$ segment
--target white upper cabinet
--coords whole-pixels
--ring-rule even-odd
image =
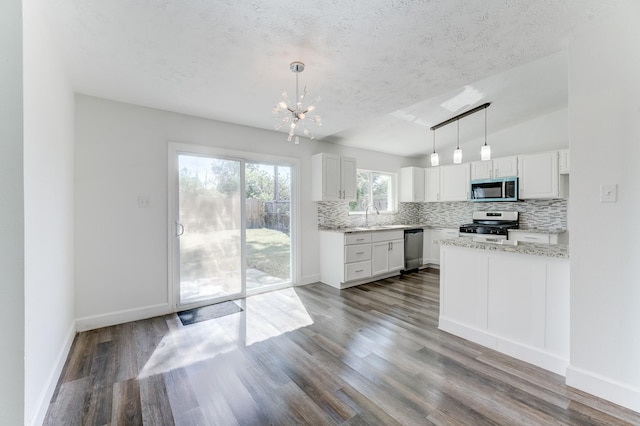
[[[439,167],[431,167],[425,169],[425,202],[431,202],[440,201],[440,172]]]
[[[488,179],[493,178],[493,161],[475,161],[471,163],[471,180],[482,179]]]
[[[493,164],[493,178],[507,177],[511,177],[518,176],[518,159],[515,155],[510,157],[506,157],[498,158],[492,160]]]
[[[506,157],[485,161],[476,161],[471,163],[471,180],[480,179],[486,179],[517,176],[517,159],[516,155],[511,157]]]
[[[570,174],[570,158],[569,149],[561,149],[563,150],[559,150],[559,173],[562,175],[566,174]]]
[[[561,197],[560,196],[558,158],[558,151],[518,156],[519,199],[534,199],[557,198]]]
[[[468,163],[465,164],[441,166],[439,167],[440,171],[440,201],[468,201],[469,197],[470,175],[470,167]]]
[[[405,167],[400,169],[400,202],[423,202],[425,199],[425,171],[423,168],[415,167]]]
[[[357,188],[356,179],[356,162],[355,158],[347,157],[342,157],[332,154],[320,153],[312,156],[312,201],[355,201]]]

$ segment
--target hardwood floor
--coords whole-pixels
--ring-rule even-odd
[[[427,425],[560,424],[593,425],[640,424],[639,414],[565,386],[564,378],[437,330],[439,293],[437,272],[423,271],[340,291],[319,283],[251,297],[241,302],[246,311],[183,327],[175,314],[77,334],[47,414],[45,425],[233,425],[342,424]]]

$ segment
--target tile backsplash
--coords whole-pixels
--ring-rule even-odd
[[[531,200],[516,202],[475,203],[469,202],[406,203],[400,203],[397,214],[369,214],[369,225],[406,224],[423,224],[437,226],[457,227],[462,224],[471,222],[473,212],[480,210],[493,211],[498,210],[519,212],[520,224],[521,228],[562,229],[567,229],[567,217],[568,209],[567,200],[559,199]],[[343,227],[360,226],[364,224],[364,215],[348,215],[348,202],[318,202],[318,225],[326,227]]]

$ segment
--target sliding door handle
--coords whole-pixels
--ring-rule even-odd
[[[176,236],[182,236],[184,233],[184,227],[180,222],[176,222]]]

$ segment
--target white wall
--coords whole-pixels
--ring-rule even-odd
[[[570,41],[569,66],[569,110],[571,162],[571,207],[569,218],[572,228],[571,239],[571,364],[567,376],[568,384],[640,412],[640,267],[640,233],[637,226],[640,213],[640,56],[638,52],[640,5],[637,1],[629,1],[617,17],[581,33]],[[599,203],[599,188],[600,184],[618,184],[618,203]]]
[[[2,304],[0,311],[0,323],[4,325],[2,335],[2,350],[0,350],[0,425],[19,425],[23,423],[24,387],[24,253],[23,186],[22,79],[22,21],[20,0],[3,0],[0,4],[0,94],[0,175],[0,300]]]
[[[300,238],[302,283],[314,282],[319,278],[317,240],[317,206],[310,199],[310,155],[319,152],[335,152],[358,157],[358,167],[395,172],[409,160],[363,150],[347,149],[315,141],[303,141],[298,145],[286,141],[285,134],[214,121],[79,95],[76,99],[76,130],[75,169],[76,173],[75,240],[76,313],[79,329],[87,329],[133,319],[169,312],[167,262],[167,217],[168,145],[170,141],[212,146],[227,149],[299,158],[301,166],[301,234]],[[151,208],[137,208],[138,194],[150,197]]]
[[[23,1],[24,49],[24,209],[25,231],[25,402],[25,424],[41,424],[75,333],[73,265],[73,168],[74,96],[66,78],[46,23],[35,0]]]

